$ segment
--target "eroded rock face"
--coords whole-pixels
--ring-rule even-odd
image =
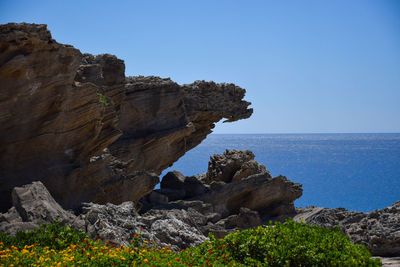
[[[11,206],[11,189],[37,180],[42,181],[58,202],[65,208],[78,208],[81,202],[95,201],[99,203],[132,201],[136,202],[148,192],[148,186],[155,182],[152,172],[156,175],[202,141],[220,119],[225,118],[230,121],[248,118],[253,111],[247,107],[251,104],[242,100],[245,90],[232,84],[217,84],[212,82],[198,81],[188,85],[179,85],[169,79],[150,76],[125,77],[123,61],[109,54],[95,56],[82,53],[71,46],[57,43],[51,36],[45,25],[9,23],[0,27],[0,175],[2,179],[0,187],[0,210],[5,211]],[[145,182],[135,183],[139,180],[138,172],[147,173]],[[134,186],[135,195],[123,189],[128,186]]]
[[[45,187],[41,182],[35,182],[13,190],[13,196],[14,206],[5,214],[0,214],[0,231],[5,233],[14,235],[19,231],[24,231],[38,229],[41,223],[47,224],[52,223],[57,220],[64,224],[70,225],[86,231],[91,238],[95,239],[99,238],[115,245],[128,245],[132,239],[134,234],[140,233],[143,239],[151,242],[155,241],[161,246],[170,246],[176,250],[182,249],[194,245],[199,245],[207,239],[198,228],[197,223],[194,219],[193,214],[199,214],[196,210],[192,209],[153,210],[141,216],[136,212],[135,203],[130,201],[117,205],[109,203],[105,205],[90,203],[85,203],[82,209],[82,214],[76,216],[72,213],[63,209],[55,201]]]
[[[400,256],[400,200],[391,206],[380,210],[375,210],[369,213],[349,211],[342,208],[335,209],[321,208],[297,208],[299,214],[294,217],[295,220],[300,221],[304,220],[307,224],[316,225],[332,228],[338,226],[349,236],[352,242],[365,245],[373,255],[382,256]]]
[[[171,201],[182,199],[191,200],[199,200],[205,203],[211,204],[216,212],[224,218],[230,215],[238,214],[241,208],[247,208],[258,212],[263,216],[269,218],[294,214],[294,201],[302,195],[302,188],[300,184],[293,183],[283,176],[272,178],[270,174],[263,165],[254,161],[255,155],[249,150],[227,150],[222,154],[217,154],[210,157],[207,174],[187,177],[176,171],[166,174],[162,180],[160,189],[157,193],[164,194]]]
[[[264,173],[268,176],[271,177],[269,173],[263,165],[258,163],[259,162],[254,161],[255,155],[251,151],[247,150],[227,150],[222,154],[216,154],[210,157],[210,161],[208,165],[208,170],[205,177],[204,182],[208,184],[214,181],[217,182],[230,182],[233,180],[237,180],[255,174]]]
[[[38,229],[40,224],[52,223],[56,220],[63,224],[72,225],[81,229],[84,223],[71,212],[65,210],[55,201],[46,188],[41,182],[33,182],[33,183],[19,187],[14,188],[12,192],[12,198],[13,206],[6,214],[0,214],[0,231],[10,234],[14,234],[18,231],[24,231]]]

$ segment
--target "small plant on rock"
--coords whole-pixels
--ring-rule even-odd
[[[109,105],[109,104],[106,99],[106,98],[103,94],[98,92],[97,94],[99,97],[99,102],[101,103],[106,107],[110,106]]]

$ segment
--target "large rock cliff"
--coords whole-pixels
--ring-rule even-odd
[[[224,118],[229,122],[247,118],[253,113],[249,102],[242,100],[246,90],[232,84],[217,84],[213,82],[197,81],[191,84],[179,85],[171,80],[157,77],[125,77],[123,61],[111,55],[105,54],[96,56],[83,54],[72,46],[58,43],[51,36],[45,25],[9,23],[0,27],[0,210],[5,211],[11,206],[11,189],[38,180],[43,182],[57,201],[65,208],[76,208],[84,201],[121,203],[128,200],[136,203],[143,196],[149,193],[159,181],[158,175],[190,149],[201,143],[218,121]]]

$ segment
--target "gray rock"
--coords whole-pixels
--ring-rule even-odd
[[[187,176],[184,182],[185,196],[185,198],[192,198],[196,196],[200,195],[208,191],[207,187],[195,176]]]
[[[232,178],[232,182],[233,181],[247,177],[255,174],[264,173],[269,173],[265,167],[265,166],[261,164],[254,160],[250,160],[250,161],[245,162],[241,165],[239,170],[237,171],[236,172]]]
[[[272,179],[268,173],[263,173],[236,180],[232,182],[218,185],[218,187],[212,186],[211,191],[194,198],[213,205],[215,212],[220,213],[224,217],[238,213],[240,208],[244,207],[258,212],[263,216],[275,217],[284,214],[290,214],[295,212],[294,207],[294,200],[298,198],[302,195],[302,185],[292,182],[283,176],[279,176]]]
[[[314,225],[318,225],[331,228],[338,225],[350,238],[352,242],[365,245],[373,255],[391,257],[396,256],[400,256],[400,200],[391,206],[380,210],[375,210],[369,213],[349,211],[342,208],[335,209],[319,208],[320,207],[297,209],[298,214],[293,218],[297,221],[304,221],[308,224]]]
[[[15,187],[12,192],[13,207],[5,214],[0,214],[0,231],[13,235],[17,232],[38,229],[40,224],[45,224],[52,223],[57,220],[63,224],[71,225],[82,230],[84,223],[71,212],[64,210],[53,198],[41,182],[33,182],[33,183],[20,187]]]
[[[230,182],[236,173],[241,167],[244,163],[254,159],[255,155],[251,151],[247,150],[240,151],[236,150],[227,150],[222,154],[216,154],[210,157],[210,162],[209,160],[208,167],[207,176],[205,181],[208,185],[213,181],[217,181]]]
[[[183,190],[184,190],[185,186],[184,185],[185,180],[185,176],[181,173],[177,171],[173,170],[175,171],[168,172],[162,179],[160,186],[161,189]]]
[[[162,179],[160,186],[160,190],[157,191],[167,196],[171,202],[172,201],[183,199],[191,198],[198,195],[202,194],[207,191],[207,187],[199,180],[198,180],[196,176],[192,176],[186,177],[181,173],[177,171],[173,171],[167,173]]]
[[[19,187],[15,187],[12,192],[12,199],[13,205],[24,222],[31,222],[39,224],[52,222],[58,219],[61,223],[70,224],[76,220],[76,216],[71,212],[66,211],[55,201],[46,188],[41,182],[33,182],[33,183]]]
[[[38,224],[37,223],[29,222],[15,222],[11,223],[0,223],[0,232],[3,232],[9,234],[7,235],[11,235],[15,236],[17,232],[32,231],[40,228]]]
[[[96,239],[100,238],[101,240],[110,242],[115,245],[123,245],[127,246],[135,233],[139,232],[140,226],[137,220],[137,213],[133,202],[125,202],[119,205],[116,205],[109,203],[105,205],[90,203],[85,203],[82,208],[83,212],[80,217],[85,223],[85,227],[87,232],[91,238]]]

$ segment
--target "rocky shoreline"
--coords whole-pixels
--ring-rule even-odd
[[[21,231],[37,229],[41,223],[51,223],[56,220],[86,231],[92,238],[98,238],[116,245],[127,245],[134,234],[140,232],[145,240],[178,250],[203,243],[210,232],[220,238],[232,232],[265,224],[270,220],[283,221],[288,218],[307,223],[332,228],[338,225],[352,242],[365,245],[373,255],[387,257],[400,257],[400,201],[389,207],[367,213],[315,207],[295,209],[294,201],[302,195],[302,185],[289,180],[284,176],[272,177],[266,167],[254,160],[255,156],[251,151],[226,150],[223,154],[211,155],[207,173],[186,177],[177,171],[170,172],[163,177],[159,189],[153,190],[159,182],[161,172],[190,150],[202,142],[221,119],[231,122],[250,117],[253,110],[247,107],[251,104],[244,100],[245,90],[233,84],[198,81],[185,85],[179,85],[171,80],[152,76],[125,77],[123,60],[107,54],[95,56],[82,53],[71,46],[57,43],[44,25],[11,23],[0,26],[0,178],[0,231],[12,234]]]
[[[139,204],[129,201],[117,205],[109,203],[105,204],[83,203],[79,212],[66,211],[56,202],[43,184],[38,182],[14,188],[12,195],[13,207],[6,213],[0,215],[0,231],[13,235],[18,231],[38,229],[41,223],[51,223],[56,219],[63,223],[84,230],[94,239],[98,238],[116,245],[127,245],[134,234],[140,232],[144,240],[157,243],[163,246],[170,246],[176,251],[192,246],[199,245],[207,239],[208,233],[212,233],[220,239],[229,233],[265,224],[270,220],[283,221],[288,218],[292,218],[296,221],[331,228],[338,226],[348,235],[353,243],[365,245],[373,255],[385,257],[398,257],[400,253],[400,233],[399,229],[400,201],[387,208],[366,213],[351,211],[342,208],[334,209],[316,207],[302,208],[294,208],[292,199],[301,194],[301,185],[293,183],[281,176],[272,178],[263,166],[253,162],[258,167],[252,170],[262,171],[235,181],[211,181],[206,179],[223,166],[244,166],[232,174],[242,173],[254,156],[250,151],[233,151],[211,157],[208,172],[199,176],[185,177],[177,171],[168,173],[164,178],[160,188],[141,199]],[[283,198],[289,194],[292,198]],[[254,197],[257,201],[248,201]],[[218,165],[214,160],[218,159]],[[251,205],[257,203],[256,207]]]

